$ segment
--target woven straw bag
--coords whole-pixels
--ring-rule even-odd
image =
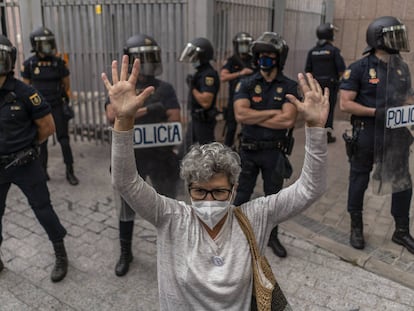
[[[249,243],[252,257],[253,287],[251,310],[254,311],[288,311],[292,310],[286,298],[278,284],[273,273],[270,265],[266,257],[260,255],[252,227],[249,221],[239,207],[234,209],[234,213]]]

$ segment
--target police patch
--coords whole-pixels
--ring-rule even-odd
[[[38,67],[37,66],[34,70],[34,74],[38,75],[39,73],[40,75],[40,68]]]
[[[205,83],[207,86],[211,86],[214,85],[214,77],[205,77]]]
[[[241,86],[241,82],[238,82],[235,88],[235,92],[238,92],[239,91]]]
[[[260,85],[256,85],[254,90],[256,94],[261,94],[262,90],[262,89]]]
[[[344,72],[343,77],[345,80],[349,79],[351,74],[351,70],[349,69],[348,69]]]
[[[40,105],[41,101],[42,101],[41,98],[38,93],[34,93],[36,94],[31,95],[29,98],[33,105],[36,106]]]

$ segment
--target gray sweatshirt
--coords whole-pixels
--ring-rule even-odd
[[[161,310],[250,310],[252,287],[252,278],[251,257],[249,245],[231,209],[223,227],[214,240],[210,237],[192,210],[191,205],[160,195],[137,174],[133,146],[133,130],[122,132],[112,131],[112,182],[115,189],[119,191],[128,204],[141,216],[157,228],[157,268],[160,306]],[[242,205],[242,209],[250,221],[256,237],[259,249],[263,253],[273,227],[306,209],[322,195],[326,188],[327,143],[326,138],[326,130],[322,128],[306,128],[305,159],[300,177],[295,183],[276,194],[255,199]],[[218,258],[224,261],[223,265],[216,265]]]

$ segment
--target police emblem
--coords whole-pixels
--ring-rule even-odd
[[[397,69],[397,73],[400,77],[402,75],[402,71],[399,69]]]
[[[235,88],[235,92],[238,92],[239,91],[241,86],[241,82],[238,82]]]
[[[39,73],[40,75],[40,68],[38,67],[37,66],[34,70],[34,74],[38,75]]]
[[[345,80],[349,79],[351,74],[351,70],[349,69],[348,69],[344,72],[343,77]]]
[[[281,87],[277,87],[276,90],[276,92],[280,94],[281,93],[283,92],[283,88]]]
[[[29,98],[33,105],[36,106],[40,105],[41,101],[42,101],[41,98],[38,93],[34,93],[36,94],[31,95]]]
[[[208,86],[212,86],[214,83],[214,77],[205,77],[205,84]]]
[[[260,85],[256,85],[254,90],[256,94],[260,94],[262,91],[262,89]]]
[[[374,68],[370,68],[369,70],[370,80],[369,78],[369,83],[373,84],[377,84],[379,81],[379,80],[376,75],[377,75],[376,70]]]

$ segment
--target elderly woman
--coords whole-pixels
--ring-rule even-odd
[[[181,163],[181,176],[187,181],[191,204],[168,198],[159,194],[139,176],[135,168],[133,145],[133,129],[135,112],[153,90],[150,86],[137,96],[135,88],[139,70],[139,61],[135,62],[130,76],[128,78],[128,57],[124,55],[119,75],[117,61],[112,62],[112,85],[104,73],[102,78],[107,89],[116,115],[112,137],[112,183],[132,208],[145,219],[155,226],[157,230],[158,275],[160,306],[161,310],[249,310],[252,296],[252,261],[248,242],[233,212],[234,207],[231,203],[240,171],[240,160],[238,154],[219,143],[213,143],[201,146],[193,146]],[[306,77],[299,73],[298,78],[304,98],[303,103],[290,94],[288,98],[303,113],[306,124],[305,160],[300,177],[295,183],[276,194],[256,199],[242,205],[241,209],[250,221],[254,231],[260,252],[264,252],[272,228],[307,208],[326,190],[326,167],[327,149],[325,124],[329,108],[329,95],[326,89],[324,95],[319,85],[309,73]]]

